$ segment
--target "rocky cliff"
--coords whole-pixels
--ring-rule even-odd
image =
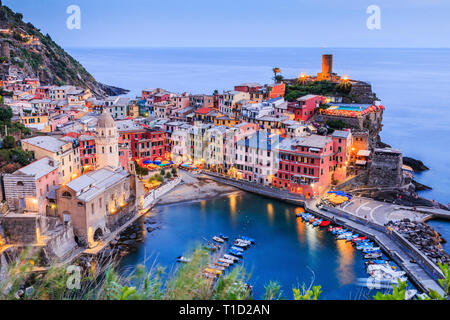
[[[114,87],[99,83],[82,65],[55,43],[49,35],[44,35],[35,27],[30,23],[24,23],[22,14],[14,12],[7,7],[2,5],[0,0],[0,40],[1,44],[0,65],[0,76],[5,77],[9,75],[15,75],[24,77],[39,78],[42,84],[55,85],[73,85],[88,88],[97,96],[118,95],[127,93],[129,91],[123,89]]]

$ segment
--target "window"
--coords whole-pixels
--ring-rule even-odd
[[[64,198],[71,199],[72,197],[70,193],[66,191],[64,193],[63,191],[62,197]]]

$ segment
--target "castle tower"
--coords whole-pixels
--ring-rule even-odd
[[[103,111],[99,117],[97,124],[96,135],[95,139],[96,147],[96,169],[101,169],[109,166],[114,169],[119,168],[119,158],[118,141],[119,137],[116,124],[109,112]]]
[[[322,72],[317,74],[317,79],[318,81],[327,80],[332,80],[333,70],[333,55],[329,54],[327,54],[322,56]]]

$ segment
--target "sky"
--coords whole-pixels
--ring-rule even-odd
[[[3,0],[3,4],[24,15],[24,21],[32,23],[44,33],[49,33],[54,40],[64,47],[387,47],[444,48],[450,47],[450,0],[247,0],[57,0]],[[65,24],[70,15],[65,12],[70,5],[78,5],[81,13],[81,29],[70,30]],[[370,5],[376,5],[380,10],[380,29],[369,29],[366,24],[371,14],[366,12]]]

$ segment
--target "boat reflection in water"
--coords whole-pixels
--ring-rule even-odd
[[[339,253],[338,260],[339,265],[336,271],[337,276],[340,284],[345,285],[353,283],[356,279],[355,273],[353,268],[354,264],[355,254],[355,249],[350,242],[347,242],[343,240],[339,240],[335,242]]]

